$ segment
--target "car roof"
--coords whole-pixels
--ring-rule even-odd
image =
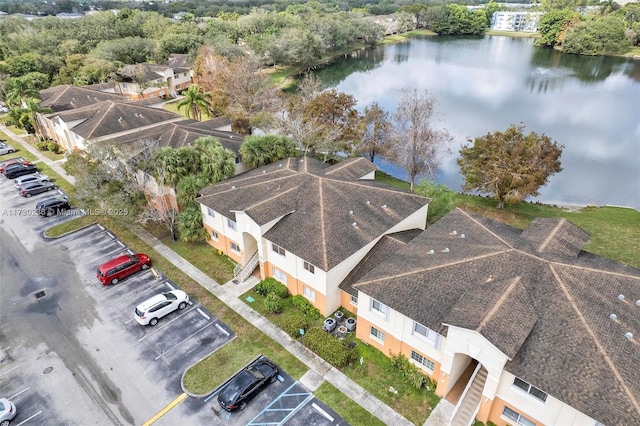
[[[108,261],[104,263],[99,266],[99,269],[109,269],[122,263],[122,262],[130,260],[132,256],[136,256],[135,255],[125,254],[120,256],[119,256]]]
[[[53,198],[49,198],[42,200],[41,201],[37,203],[36,208],[39,208],[46,205],[61,202],[59,203],[64,203],[64,202],[68,203],[68,200],[64,198],[60,197],[57,197]]]
[[[22,185],[22,189],[28,189],[36,187],[45,186],[50,184],[47,182],[35,181],[33,182],[27,182],[23,187]]]
[[[136,308],[141,311],[145,311],[154,305],[162,301],[168,300],[165,294],[169,293],[173,294],[178,298],[182,297],[187,294],[181,290],[173,290],[157,294],[139,304]]]

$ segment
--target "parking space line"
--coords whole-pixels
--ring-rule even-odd
[[[127,247],[119,240],[116,242],[123,248]]]
[[[323,409],[315,403],[311,403],[312,407],[331,422],[333,423],[335,419],[331,416]]]
[[[174,321],[180,318],[190,312],[194,310],[196,308],[193,308],[189,310],[184,312],[184,313],[173,319],[168,322],[164,323],[164,325],[160,327],[156,327],[153,332],[151,332],[148,334],[137,340],[139,341],[139,342],[143,340],[147,337],[165,328]]]
[[[27,422],[28,421],[34,418],[42,413],[42,411],[40,411],[38,412],[24,420],[16,425],[16,426],[20,426]]]
[[[187,337],[172,347],[165,351],[160,355],[154,358],[156,359],[153,360],[157,360],[168,353],[174,349],[182,343],[194,336],[203,330],[211,325],[213,323],[211,323],[206,324],[206,325]]]
[[[221,332],[227,336],[230,336],[230,333],[217,323],[215,325],[219,330]]]
[[[185,392],[175,399],[150,419],[141,426],[149,426],[158,420],[177,405],[189,396]]]
[[[0,376],[1,376],[10,372],[17,368],[17,366],[14,367],[8,370],[1,373],[0,372]]]
[[[21,391],[20,391],[12,396],[8,397],[7,399],[11,400],[16,397],[28,390],[31,388],[29,387],[26,388]]]
[[[210,317],[203,312],[199,307],[197,310],[205,319],[210,320]]]

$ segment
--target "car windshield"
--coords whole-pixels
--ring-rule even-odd
[[[220,394],[221,398],[226,401],[233,402],[238,396],[249,384],[253,383],[255,379],[252,374],[245,370],[241,372],[224,388]]]
[[[177,300],[177,296],[172,293],[168,292],[169,293],[164,293],[164,297],[165,296],[167,300]]]
[[[4,411],[5,409],[5,407],[3,403],[1,401],[0,404],[0,411]]]

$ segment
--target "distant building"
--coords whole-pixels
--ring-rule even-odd
[[[497,30],[508,31],[531,32],[538,32],[538,22],[541,15],[542,17],[542,12],[507,11],[498,11],[493,14],[492,18],[491,29]]]

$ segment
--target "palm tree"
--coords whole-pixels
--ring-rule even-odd
[[[186,106],[186,117],[200,121],[202,114],[203,113],[210,117],[210,110],[211,106],[209,100],[211,96],[208,94],[201,91],[200,87],[196,84],[189,86],[183,99],[177,104],[179,110]]]
[[[218,182],[226,178],[233,176],[235,172],[235,154],[231,151],[223,147],[218,140],[212,137],[200,137],[195,142],[195,146],[200,155],[200,172],[203,179],[206,183],[213,183]]]
[[[195,200],[206,184],[199,176],[188,175],[180,179],[177,186],[177,198],[178,202],[183,209],[193,208],[197,208],[198,204]]]
[[[26,98],[36,98],[40,95],[38,91],[26,78],[10,78],[5,81],[4,86],[6,93],[7,104],[13,107],[22,107],[22,101]]]
[[[178,214],[178,228],[180,239],[185,242],[194,242],[206,240],[207,235],[203,226],[202,215],[200,209],[191,207]]]

